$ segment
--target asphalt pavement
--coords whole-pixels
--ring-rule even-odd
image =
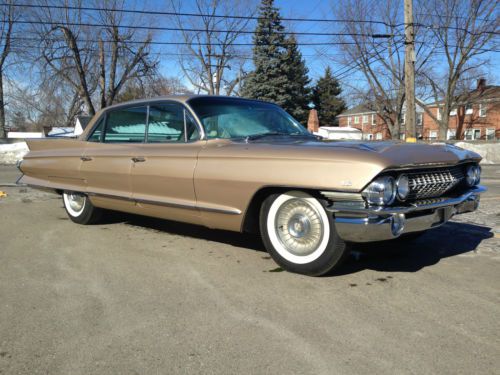
[[[454,217],[453,221],[424,235],[403,249],[372,248],[369,252],[356,250],[336,275],[314,278],[283,272],[269,257],[257,237],[130,215],[115,215],[100,225],[80,226],[68,220],[59,197],[23,187],[12,186],[18,175],[14,167],[0,167],[0,190],[8,194],[0,200],[0,374],[372,374],[499,374],[500,364],[500,166],[485,166],[482,182],[489,187],[477,212]]]

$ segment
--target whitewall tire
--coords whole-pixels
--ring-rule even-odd
[[[97,208],[93,206],[89,199],[85,194],[76,192],[65,191],[63,194],[63,203],[66,211],[69,217],[73,222],[81,224],[91,224],[95,223],[99,221],[102,215],[102,209]]]
[[[286,270],[293,272],[311,275],[320,275],[328,272],[340,264],[346,253],[346,248],[345,244],[336,233],[332,217],[325,209],[322,203],[311,195],[301,191],[289,191],[284,193],[271,195],[262,204],[260,215],[260,230],[266,248],[275,261]]]

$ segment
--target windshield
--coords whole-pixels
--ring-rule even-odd
[[[274,135],[310,135],[304,127],[291,116],[278,106],[270,103],[234,98],[206,97],[189,99],[189,104],[197,115],[201,122],[204,128],[208,139],[219,138],[249,138],[257,136]]]

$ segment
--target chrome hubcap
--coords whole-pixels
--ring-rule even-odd
[[[71,209],[77,212],[81,211],[84,205],[85,201],[85,197],[86,196],[78,194],[72,193],[67,195],[69,203]]]
[[[295,238],[301,238],[309,234],[311,227],[310,219],[306,216],[302,214],[296,214],[289,220],[288,225],[288,233]]]
[[[307,202],[301,199],[291,199],[283,204],[278,210],[275,223],[275,229],[279,239],[287,251],[295,255],[305,256],[314,252],[320,244],[324,233],[323,226],[324,225],[319,214],[316,209]]]

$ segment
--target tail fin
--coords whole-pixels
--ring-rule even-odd
[[[26,140],[26,143],[30,151],[39,151],[55,149],[60,149],[81,147],[83,142],[76,139],[67,139],[63,138],[51,139],[45,139],[41,138],[43,139],[38,139]]]

